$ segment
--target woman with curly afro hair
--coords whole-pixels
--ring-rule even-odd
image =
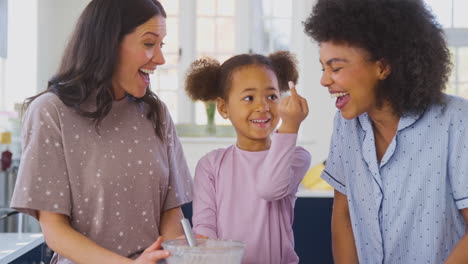
[[[322,177],[335,188],[335,194],[332,218],[333,257],[336,263],[468,263],[468,238],[466,226],[468,219],[468,102],[464,99],[443,93],[451,69],[450,56],[441,27],[421,0],[318,0],[304,26],[305,32],[319,44],[320,56],[323,72],[320,82],[336,100],[337,113],[334,122],[334,127],[328,160]]]

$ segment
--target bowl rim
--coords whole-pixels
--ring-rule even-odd
[[[237,240],[227,239],[223,239],[203,238],[196,238],[197,242],[206,241],[211,240],[212,241],[233,242],[232,246],[231,246],[224,248],[218,247],[220,248],[203,248],[207,251],[212,252],[219,252],[226,251],[226,249],[233,250],[244,250],[246,245],[242,242]],[[166,249],[165,246],[176,246],[184,248],[184,249],[187,248],[196,250],[199,247],[191,247],[187,244],[183,245],[178,245],[173,243],[178,242],[186,242],[186,238],[176,238],[178,239],[164,240],[162,243],[162,247]]]

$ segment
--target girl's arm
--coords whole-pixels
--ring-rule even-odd
[[[309,152],[303,148],[296,146],[297,134],[287,134],[275,133],[273,136],[272,143],[265,159],[262,164],[262,168],[258,171],[262,172],[255,177],[256,182],[255,187],[258,196],[263,199],[269,201],[279,200],[296,193],[298,186],[309,168],[311,158]]]
[[[161,217],[160,230],[160,235],[164,237],[165,240],[174,239],[180,237],[184,235],[182,227],[180,223],[181,219],[183,218],[183,214],[181,208],[179,207],[175,207],[177,208],[170,209],[163,212]]]
[[[193,214],[192,218],[194,231],[198,235],[208,236],[210,238],[217,238],[217,221],[216,198],[216,194],[214,173],[214,165],[213,167],[214,160],[218,153],[212,152],[203,157],[198,163],[195,171],[194,184]]]
[[[308,108],[307,101],[299,95],[293,85],[294,84],[290,84],[291,92],[291,96],[284,98],[281,102],[278,110],[282,123],[277,133],[273,134],[273,140],[270,149],[261,169],[262,173],[257,176],[256,181],[256,188],[258,196],[268,201],[281,199],[296,192],[299,184],[310,166],[310,155],[305,149],[296,147],[297,134],[301,123],[308,114]]]
[[[453,250],[449,256],[446,262],[446,264],[464,263],[468,263],[468,208],[464,208],[466,209],[461,209],[460,211],[464,218],[465,222],[465,224],[467,227],[465,231],[465,235],[462,237]]]
[[[358,264],[358,258],[353,234],[348,205],[347,196],[336,190],[335,190],[334,194],[334,198],[332,214],[332,247],[334,263],[337,264]]]
[[[163,239],[158,239],[155,243],[145,250],[137,260],[133,260],[126,258],[100,246],[85,236],[75,230],[70,226],[68,217],[61,214],[43,211],[38,211],[38,217],[47,245],[54,251],[78,264],[83,263],[89,264],[96,263],[114,263],[119,264],[134,263],[145,264],[154,263],[159,260],[169,257],[169,252],[162,250],[158,250]]]

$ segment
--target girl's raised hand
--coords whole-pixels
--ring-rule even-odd
[[[164,259],[165,259],[170,256],[170,252],[166,250],[161,249],[161,245],[163,240],[160,236],[152,245],[145,249],[141,255],[135,260],[132,262],[135,264],[153,264],[157,263],[157,261]]]
[[[297,91],[293,82],[289,81],[289,86],[291,91],[291,95],[281,100],[279,107],[279,115],[282,120],[282,124],[278,130],[279,133],[297,133],[299,129],[301,122],[307,117],[308,113],[308,107],[307,100],[299,95]]]

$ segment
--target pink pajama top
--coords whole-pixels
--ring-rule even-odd
[[[217,149],[204,156],[199,162],[196,169],[194,183],[193,220],[194,232],[214,238],[238,240],[244,242],[246,246],[242,263],[247,264],[259,263],[278,264],[298,263],[298,257],[294,250],[294,238],[292,229],[294,208],[298,186],[310,165],[310,155],[304,148],[296,146],[297,135],[275,133],[272,137],[272,143],[270,149],[265,151],[251,152],[239,149],[235,144],[225,149]]]

